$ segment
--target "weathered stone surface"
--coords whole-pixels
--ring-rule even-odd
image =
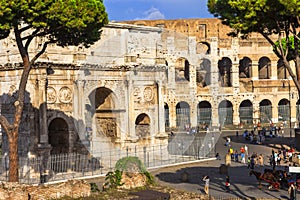
[[[70,180],[70,181],[57,184],[49,185],[31,186],[27,185],[23,185],[16,183],[10,183],[2,182],[0,186],[0,200],[29,200],[27,199],[36,200],[40,200],[55,199],[67,196],[74,198],[85,197],[90,196],[91,191],[90,186],[86,181],[80,180]]]
[[[119,187],[125,189],[130,189],[134,188],[141,187],[145,186],[147,182],[147,178],[144,174],[138,173],[133,173],[125,172],[122,174],[122,178],[121,183],[125,183]]]

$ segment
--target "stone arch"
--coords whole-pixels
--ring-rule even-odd
[[[259,60],[258,65],[259,75],[259,79],[270,79],[271,75],[271,60],[267,57],[261,57]]]
[[[187,81],[191,80],[189,78],[189,71],[190,66],[189,61],[185,58],[178,58],[175,63],[175,80],[178,81]]]
[[[120,135],[119,125],[120,123],[120,115],[122,111],[116,107],[117,98],[115,94],[111,89],[104,87],[98,87],[91,92],[88,97],[90,102],[90,104],[87,110],[90,114],[91,119],[88,120],[88,126],[96,126],[91,130],[95,131],[95,136],[104,136],[111,139],[113,143]]]
[[[224,125],[234,124],[233,123],[233,104],[228,100],[224,100],[219,103],[218,111],[219,117],[219,122],[221,126]]]
[[[287,79],[289,73],[288,72],[285,66],[284,65],[283,61],[281,60],[283,59],[279,59],[277,63],[277,79]]]
[[[284,98],[282,99],[278,102],[278,121],[289,121],[290,117],[290,101],[287,99]]]
[[[242,57],[244,58],[240,60],[239,65],[239,77],[242,78],[249,78],[253,75],[251,73],[252,71],[252,60],[248,57]]]
[[[211,123],[212,112],[212,108],[211,104],[207,101],[202,101],[198,103],[197,110],[197,119],[198,125],[210,125]]]
[[[270,100],[266,99],[262,100],[259,104],[260,116],[260,122],[263,123],[270,123],[268,122],[272,121],[272,104]]]
[[[253,122],[253,105],[251,101],[249,100],[243,100],[240,105],[239,108],[239,112],[240,122],[244,124],[252,124]]]
[[[66,121],[62,118],[54,118],[50,123],[48,127],[48,141],[52,148],[50,153],[53,154],[60,154],[69,153],[70,142],[69,141],[69,127]]]
[[[223,57],[218,63],[219,74],[219,78],[220,84],[222,87],[230,87],[232,86],[231,79],[231,75],[232,63],[231,59],[227,57]]]
[[[190,128],[190,106],[187,102],[183,101],[177,103],[176,108],[176,126],[181,129],[185,129]]]
[[[197,84],[203,87],[207,86],[211,84],[211,61],[207,59],[202,59],[199,67],[196,68],[196,80]]]
[[[169,107],[167,103],[164,103],[164,115],[165,123],[165,127],[167,130],[170,126],[169,111]]]
[[[138,115],[135,121],[135,132],[137,136],[141,139],[145,139],[149,137],[150,135],[150,126],[151,122],[150,118],[147,114],[143,113],[142,113]]]
[[[210,44],[206,42],[198,42],[196,46],[196,53],[199,54],[210,54]]]

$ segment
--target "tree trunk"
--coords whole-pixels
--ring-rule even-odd
[[[12,182],[18,182],[18,129],[13,129],[12,132],[11,132],[7,134],[9,138],[8,141],[9,139],[9,181]]]

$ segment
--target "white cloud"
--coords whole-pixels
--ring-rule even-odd
[[[159,9],[152,7],[151,8],[143,13],[143,15],[146,17],[141,18],[137,18],[134,20],[143,20],[141,19],[148,20],[162,19],[166,19],[165,18],[164,14],[161,13]]]

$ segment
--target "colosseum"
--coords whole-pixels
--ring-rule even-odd
[[[93,153],[106,149],[117,147],[124,148],[133,144],[140,145],[166,144],[169,131],[197,130],[207,127],[227,128],[258,125],[264,126],[294,123],[298,117],[298,95],[295,86],[286,69],[273,52],[268,42],[258,34],[253,34],[246,40],[228,36],[230,29],[222,24],[218,19],[181,19],[179,20],[142,20],[116,23],[112,22],[103,28],[101,39],[89,48],[69,46],[65,48],[50,46],[40,58],[31,72],[28,82],[26,103],[20,133],[20,154],[35,152],[42,146],[48,146],[52,154],[67,153],[87,150]],[[14,96],[22,70],[17,48],[13,45],[14,39],[11,37],[1,41],[0,53],[1,72],[0,70],[1,113],[12,120]],[[30,55],[41,49],[42,37],[30,48]],[[2,143],[3,152],[7,151],[7,143]],[[8,140],[3,133],[3,141]]]

